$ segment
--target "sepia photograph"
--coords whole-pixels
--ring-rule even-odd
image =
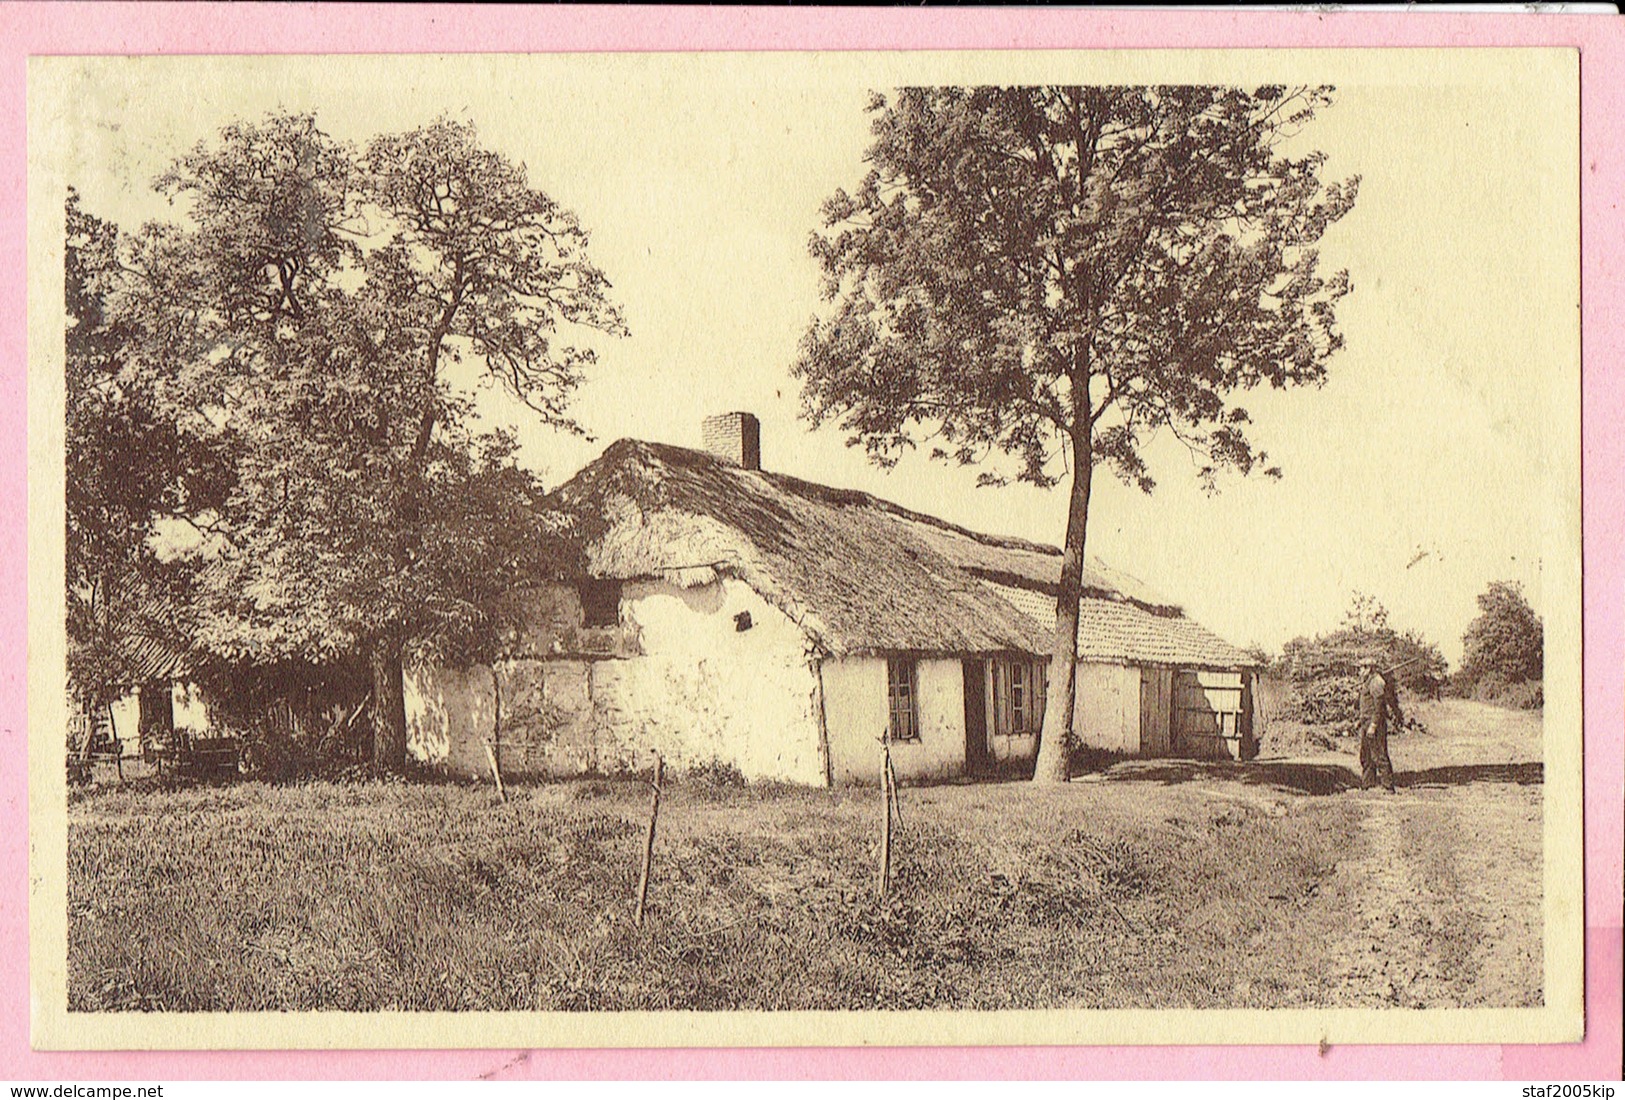
[[[37,1041],[57,1047],[524,1044],[1560,1041],[1580,1037],[1579,78],[1572,50],[33,58],[30,63],[31,698]]]

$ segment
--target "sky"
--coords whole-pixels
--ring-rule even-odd
[[[313,109],[328,132],[358,141],[446,116],[473,121],[484,143],[527,166],[531,181],[579,216],[631,329],[628,338],[594,340],[600,360],[573,405],[591,440],[535,429],[522,408],[489,388],[478,393],[482,417],[520,430],[523,460],[555,485],[622,436],[698,446],[704,415],[742,409],[761,418],[763,468],[871,493],[979,530],[1059,543],[1066,522],[1063,490],[975,487],[977,470],[930,461],[925,447],[888,472],[870,465],[835,426],[810,430],[789,365],[820,299],[808,243],[825,196],[862,178],[868,92],[906,82],[1320,81],[1337,85],[1337,100],[1297,140],[1328,155],[1322,178],[1363,177],[1358,204],[1323,240],[1323,270],[1349,269],[1355,290],[1338,309],[1345,342],[1322,388],[1253,395],[1254,438],[1284,470],[1283,480],[1221,478],[1218,494],[1204,495],[1186,450],[1165,438],[1148,450],[1156,491],[1148,496],[1096,473],[1088,552],[1138,577],[1231,641],[1274,649],[1293,637],[1335,629],[1356,590],[1379,598],[1397,627],[1417,630],[1456,662],[1477,595],[1493,580],[1518,580],[1539,609],[1543,560],[1579,551],[1566,519],[1578,502],[1577,88],[1572,56],[1558,52],[1416,50],[995,55],[603,55],[434,58],[37,58],[30,85],[57,183],[78,186],[86,210],[129,226],[178,214],[150,185],[171,159],[231,121],[276,109]]]

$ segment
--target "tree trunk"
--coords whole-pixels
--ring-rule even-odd
[[[372,748],[372,763],[375,770],[382,772],[401,771],[405,767],[407,742],[402,664],[398,646],[382,642],[369,656],[373,684],[371,714]]]
[[[1078,622],[1093,464],[1088,428],[1073,449],[1077,459],[1069,496],[1068,516],[1057,599],[1056,626],[1049,669],[1046,702],[1033,779],[1034,783],[1062,783],[1068,781],[1074,712]]]

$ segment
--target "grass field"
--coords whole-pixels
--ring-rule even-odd
[[[1354,792],[1345,753],[1227,766],[1135,761],[1053,790],[1016,783],[904,788],[892,895],[882,903],[875,892],[878,793],[675,784],[663,802],[649,917],[641,930],[630,919],[649,799],[640,784],[586,780],[511,788],[505,805],[486,787],[396,782],[97,790],[75,795],[69,810],[69,1001],[74,1010],[1104,1007],[1459,1006],[1539,1004],[1541,993],[1539,716],[1451,701],[1428,709],[1429,736],[1395,744],[1400,794]]]

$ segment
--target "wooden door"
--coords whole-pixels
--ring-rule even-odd
[[[154,682],[142,686],[139,697],[139,744],[142,749],[153,746],[167,746],[172,743],[174,735],[174,719],[173,696],[171,686],[164,682]]]
[[[1140,692],[1140,754],[1149,757],[1163,757],[1171,754],[1171,670],[1141,667]]]
[[[962,664],[964,689],[965,764],[967,774],[986,774],[992,770],[992,760],[987,732],[986,663],[980,660],[964,660]]]

